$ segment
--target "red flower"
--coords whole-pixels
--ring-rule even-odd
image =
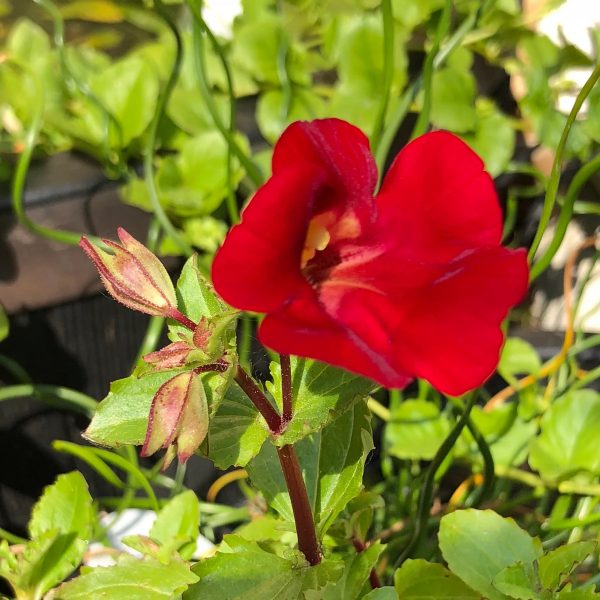
[[[482,161],[465,143],[450,133],[439,131],[417,138],[398,154],[376,198],[372,197],[377,183],[376,167],[366,138],[357,128],[339,119],[292,123],[279,140],[273,154],[273,175],[244,209],[242,222],[231,230],[213,262],[214,287],[228,303],[240,309],[266,313],[259,330],[260,340],[278,352],[314,358],[365,375],[390,388],[402,388],[414,377],[424,378],[444,393],[458,395],[481,384],[495,370],[503,340],[500,325],[510,308],[524,297],[529,279],[525,251],[500,247],[502,217],[491,177],[485,172]]]

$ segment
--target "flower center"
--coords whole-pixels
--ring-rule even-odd
[[[328,245],[331,238],[330,234],[324,224],[323,216],[313,217],[309,223],[303,249],[301,256],[301,268],[303,269],[312,258],[316,255],[317,251],[323,251]]]

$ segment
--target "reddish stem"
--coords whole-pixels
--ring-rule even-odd
[[[372,569],[369,576],[369,579],[372,589],[382,588],[382,584],[376,569]],[[352,541],[354,547],[358,553],[362,552],[367,549],[367,544],[356,538],[355,537]]]
[[[177,309],[178,308],[171,307],[166,311],[166,316],[177,321],[182,325],[192,331],[195,331],[197,324],[195,323]]]
[[[193,369],[194,373],[198,374],[210,372],[218,372],[222,373],[226,371],[229,367],[228,363],[224,361],[220,360],[218,362],[200,366]]]
[[[282,420],[284,428],[292,419],[293,407],[293,399],[292,380],[290,359],[289,355],[281,354],[280,358],[282,389]]]
[[[282,420],[264,394],[253,380],[242,367],[238,365],[235,375],[235,379],[239,386],[246,394],[266,421],[270,431],[274,434],[280,433],[282,426]]]
[[[321,555],[317,541],[312,512],[303,478],[293,445],[286,445],[276,449],[290,496],[298,539],[298,547],[312,567],[321,562]]]

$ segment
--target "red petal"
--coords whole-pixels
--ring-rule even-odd
[[[438,131],[419,137],[409,144],[399,153],[385,178],[381,192],[376,201],[379,212],[378,227],[385,228],[396,246],[402,246],[407,253],[422,261],[446,261],[458,256],[464,249],[500,244],[502,228],[502,216],[492,178],[484,171],[483,162],[463,141],[448,132]]]
[[[326,314],[312,293],[297,299],[277,312],[267,315],[259,327],[259,337],[262,343],[278,352],[316,359],[348,370],[384,383],[389,387],[404,387],[413,377],[396,369],[389,360],[350,329]]]
[[[215,258],[212,267],[212,276],[214,287],[224,300],[239,309],[261,312],[268,312],[278,308],[300,290],[308,285],[300,270],[301,256],[313,206],[324,184],[325,176],[320,167],[306,163],[282,169],[260,188],[243,212],[241,224],[233,227]]]
[[[393,339],[396,360],[416,376],[426,379],[438,390],[456,396],[481,385],[493,372],[497,364],[503,340],[500,324],[510,309],[522,299],[528,287],[528,267],[525,251],[497,247],[478,250],[458,260],[452,266],[454,272],[439,279],[433,284],[406,301],[413,303],[396,327]]]
[[[377,168],[371,152],[368,139],[360,129],[340,119],[331,118],[319,120],[295,122],[286,129],[274,148],[272,167],[274,175],[292,165],[307,161],[319,165],[327,171],[330,182],[334,189],[342,191],[335,199],[330,198],[338,207],[340,213],[346,212],[350,209],[355,212],[361,221],[371,219],[373,209],[372,198],[377,182]]]

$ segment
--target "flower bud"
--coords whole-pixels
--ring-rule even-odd
[[[143,356],[143,360],[154,367],[157,370],[171,369],[185,366],[188,360],[189,355],[195,349],[183,340],[178,342],[174,342],[159,350],[150,353]]]
[[[163,466],[164,470],[175,456],[175,448],[180,463],[185,463],[204,440],[208,432],[208,408],[206,395],[201,377],[192,371],[187,371],[176,375],[170,379],[159,388],[154,397],[151,406],[146,436],[141,453],[142,456],[149,456],[161,448],[166,448],[167,452]]]
[[[117,230],[121,245],[109,240],[103,240],[104,244],[114,251],[113,255],[93,245],[83,236],[78,244],[94,263],[107,290],[115,300],[132,309],[154,316],[170,316],[177,305],[174,287],[165,268],[156,256],[123,229]]]

